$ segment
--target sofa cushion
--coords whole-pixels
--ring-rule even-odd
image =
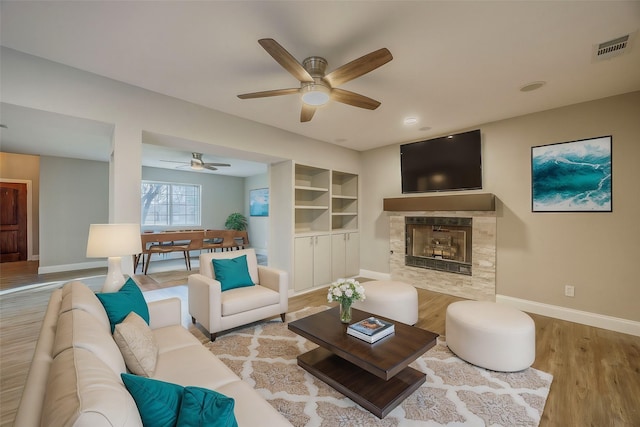
[[[195,345],[176,348],[169,345],[170,349],[164,348],[164,343],[158,338],[160,350],[154,378],[160,380],[183,385],[188,385],[216,389],[230,382],[239,381],[238,376],[210,351],[198,341]],[[185,363],[186,359],[190,363]]]
[[[108,325],[106,326],[89,313],[80,309],[74,309],[61,314],[58,319],[54,343],[52,350],[52,357],[54,358],[64,351],[73,348],[82,348],[92,353],[110,367],[116,376],[126,371],[125,363],[118,347],[110,334]]]
[[[182,401],[178,417],[177,427],[197,427],[201,426],[214,427],[236,427],[238,426],[234,413],[234,399],[228,397],[215,391],[198,387],[193,387],[187,386],[183,392]]]
[[[119,348],[125,363],[130,372],[146,377],[152,376],[155,370],[159,348],[152,331],[144,320],[136,312],[131,312],[121,323],[115,326],[113,337],[116,343]]]
[[[239,288],[230,290],[222,293],[221,297],[222,301],[222,316],[228,316],[275,304],[279,304],[280,300],[280,294],[264,286],[259,285],[249,288]]]
[[[215,279],[221,283],[221,290],[224,291],[241,287],[254,286],[254,283],[249,273],[246,254],[235,258],[223,259],[214,259],[212,260]]]
[[[111,332],[115,330],[115,325],[120,323],[127,317],[130,312],[135,312],[143,318],[148,325],[149,323],[149,313],[147,304],[139,288],[132,278],[129,278],[123,286],[118,292],[108,293],[103,293],[95,294],[103,305],[108,316],[111,327]]]
[[[65,284],[62,289],[62,300],[59,311],[60,314],[75,309],[80,309],[87,312],[93,316],[108,328],[110,326],[108,317],[104,307],[94,292],[86,285],[79,281],[73,281]]]
[[[52,362],[47,382],[42,413],[42,427],[75,426],[110,426],[117,427],[142,426],[142,422],[135,402],[124,386],[119,376],[93,353],[81,348],[70,348],[59,354]]]
[[[157,380],[145,378],[125,373],[121,375],[124,384],[136,403],[144,426],[165,427],[172,427],[176,426],[183,393],[183,387],[179,385]]]

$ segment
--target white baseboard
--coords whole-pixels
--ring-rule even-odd
[[[637,336],[640,336],[640,322],[609,316],[552,305],[501,295],[496,295],[496,302],[503,303],[519,309],[523,311],[573,322]]]
[[[359,275],[360,277],[364,277],[376,280],[386,281],[390,280],[391,277],[389,273],[382,273],[374,271],[366,270],[362,270],[361,268]]]
[[[101,261],[97,261],[78,263],[61,265],[47,266],[42,266],[38,268],[38,274],[54,273],[75,270],[80,270],[94,268],[107,267],[107,263],[106,259]]]

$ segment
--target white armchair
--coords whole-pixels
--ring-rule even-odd
[[[199,322],[210,333],[212,342],[216,337],[218,332],[279,315],[284,323],[286,313],[288,309],[288,274],[284,271],[264,266],[258,265],[254,248],[235,251],[204,253],[200,255],[200,274],[193,274],[188,277],[188,304],[193,323]],[[221,283],[216,278],[212,259],[229,259],[238,257],[246,254],[249,273],[255,286],[243,287],[221,291]]]

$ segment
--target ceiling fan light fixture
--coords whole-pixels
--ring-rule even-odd
[[[330,97],[330,89],[326,86],[322,84],[313,83],[309,83],[302,86],[301,90],[302,96],[302,100],[305,104],[313,106],[320,106],[324,105],[329,101]]]
[[[190,165],[191,169],[196,170],[202,170],[204,166],[202,160],[195,158],[193,158],[190,163]]]

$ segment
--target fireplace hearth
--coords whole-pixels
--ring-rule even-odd
[[[406,248],[405,253],[405,265],[415,267],[435,270],[466,275],[472,275],[472,218],[456,217],[412,217],[406,216],[405,223]]]

